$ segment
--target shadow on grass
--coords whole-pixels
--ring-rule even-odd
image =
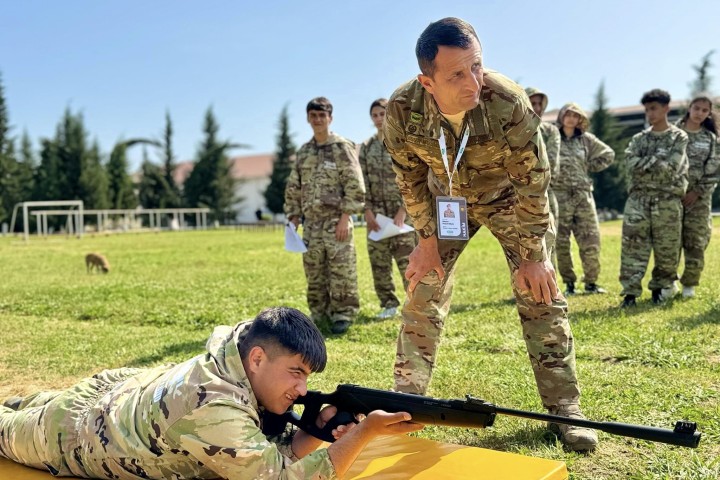
[[[180,362],[189,359],[196,355],[200,354],[203,350],[207,340],[199,340],[197,341],[191,341],[164,346],[161,350],[149,355],[139,357],[134,359],[129,362],[128,366],[133,367],[140,367],[147,366],[165,361],[168,362],[172,359],[177,360],[177,357],[181,357]]]
[[[463,439],[462,443],[471,446],[493,450],[510,452],[527,449],[533,449],[542,446],[546,448],[553,448],[559,443],[556,435],[545,428],[544,423],[538,423],[539,425],[528,428],[519,428],[507,433],[498,435],[491,431],[486,434],[479,434],[471,439]]]
[[[649,296],[647,299],[638,299],[636,306],[624,308],[620,306],[622,299],[618,300],[617,305],[600,308],[581,310],[574,309],[572,304],[569,305],[569,311],[568,315],[571,323],[579,323],[588,320],[593,322],[603,317],[613,318],[626,317],[632,317],[661,309],[670,309],[675,301],[671,301],[663,304],[657,305],[653,304]]]
[[[715,303],[708,311],[701,313],[683,317],[677,317],[672,320],[672,323],[679,328],[688,330],[697,328],[709,324],[720,324],[720,303]]]

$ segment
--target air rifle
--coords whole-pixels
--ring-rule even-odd
[[[294,403],[304,405],[302,417],[291,409],[282,415],[265,414],[263,430],[268,436],[283,431],[288,422],[324,441],[333,442],[332,430],[340,425],[356,422],[356,414],[366,415],[375,410],[384,410],[388,412],[409,412],[413,422],[430,425],[477,428],[492,427],[497,414],[501,414],[600,430],[606,433],[693,448],[698,446],[701,435],[696,429],[696,423],[687,421],[677,421],[674,430],[612,422],[600,422],[500,407],[469,395],[464,399],[438,399],[430,397],[375,389],[349,384],[340,384],[334,393],[324,393],[317,391],[308,391],[306,395],[298,398]],[[316,420],[321,409],[326,404],[335,406],[339,412],[321,429],[317,427]]]

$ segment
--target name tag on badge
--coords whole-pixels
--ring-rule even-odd
[[[445,240],[469,240],[469,233],[467,217],[467,210],[466,199],[462,197],[436,196],[437,238]]]
[[[323,166],[325,169],[336,170],[337,168],[336,163],[332,161],[329,161],[325,160]]]

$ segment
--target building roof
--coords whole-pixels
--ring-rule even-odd
[[[261,154],[232,157],[229,161],[231,162],[231,167],[230,172],[233,179],[238,180],[246,180],[270,177],[273,167],[274,154],[268,153],[266,154]],[[177,164],[173,173],[173,177],[177,185],[182,185],[189,175],[193,168],[193,161],[185,161]]]

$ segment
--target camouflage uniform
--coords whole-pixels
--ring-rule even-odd
[[[107,370],[62,392],[45,392],[25,399],[17,412],[0,405],[0,455],[20,463],[47,471],[59,476],[124,479],[153,478],[213,479],[220,478],[285,479],[328,479],[337,478],[326,449],[320,449],[299,460],[291,450],[292,431],[269,439],[261,432],[262,414],[243,367],[238,346],[250,323],[234,327],[218,327],[208,341],[207,352],[178,365],[167,365],[149,369],[129,369]]]
[[[466,150],[459,164],[452,193],[467,198],[470,234],[474,235],[483,224],[494,234],[502,246],[511,272],[515,273],[521,261],[547,261],[544,236],[551,228],[546,190],[550,179],[550,170],[543,143],[538,132],[539,120],[530,107],[528,98],[516,84],[498,73],[485,70],[480,104],[466,114],[464,122],[470,134]],[[438,145],[440,127],[445,131],[448,159],[455,159],[459,141],[440,112],[432,96],[426,92],[416,79],[398,88],[389,101],[384,129],[386,145],[393,158],[398,184],[417,232],[426,239],[436,233],[435,195],[449,194],[448,181]],[[442,330],[449,309],[454,279],[454,266],[467,242],[438,240],[439,252],[446,274],[441,282],[434,271],[427,274],[408,297],[403,308],[403,324],[398,340],[395,368],[395,389],[403,392],[424,393],[430,381]],[[540,396],[545,406],[577,404],[580,394],[576,376],[573,338],[567,318],[567,303],[561,299],[548,306],[536,302],[529,291],[520,291],[513,286],[523,333]]]
[[[602,171],[611,165],[616,154],[609,146],[587,131],[589,120],[580,106],[570,102],[559,111],[557,123],[562,126],[562,120],[566,112],[571,111],[580,115],[581,119],[572,138],[567,138],[561,129],[562,139],[560,150],[560,167],[558,176],[553,176],[551,184],[560,205],[559,210],[556,249],[559,273],[565,283],[574,283],[578,280],[574,271],[571,250],[571,234],[574,234],[578,244],[584,275],[583,281],[586,285],[596,283],[600,270],[600,241],[599,224],[593,194],[593,181],[588,174]]]
[[[689,185],[687,191],[693,191],[699,194],[697,201],[691,206],[683,208],[682,245],[685,262],[685,267],[680,281],[685,286],[697,286],[704,266],[704,252],[710,241],[712,230],[711,208],[713,192],[720,178],[720,151],[715,134],[703,128],[697,132],[686,132],[688,136],[687,154],[689,163]],[[678,126],[684,129],[684,122],[678,122]]]
[[[556,125],[552,122],[542,121],[539,128],[546,150],[551,172],[551,179],[556,177],[559,173],[560,145],[560,133]],[[558,203],[556,195],[550,185],[547,190],[549,206],[554,229],[557,233],[558,221]],[[542,110],[545,111],[548,103],[548,98],[546,94],[537,88],[529,87],[524,90],[528,96],[540,95],[542,99]],[[548,254],[556,270],[557,270],[557,259],[555,241],[546,241]]]
[[[685,194],[688,183],[687,134],[674,125],[663,132],[654,132],[649,128],[635,135],[626,150],[626,159],[630,177],[629,196],[625,206],[623,217],[620,280],[623,287],[623,295],[641,296],[642,282],[652,249],[655,263],[648,289],[655,290],[670,288],[676,279],[681,247],[682,210],[681,197]]]
[[[546,150],[551,172],[551,178],[555,178],[559,174],[560,164],[560,145],[561,141],[560,132],[554,123],[546,121],[542,121],[539,128]],[[552,187],[552,183],[548,190],[548,196],[550,208],[555,224],[557,231],[558,211],[558,203]],[[524,90],[528,96],[540,95],[542,98],[542,108],[544,113],[548,103],[548,98],[546,94],[537,88],[529,87]]]
[[[392,160],[390,156],[378,135],[374,135],[360,146],[359,161],[366,189],[365,202],[365,208],[370,210],[376,215],[380,213],[392,219],[404,205],[395,180],[395,174],[392,168]],[[408,282],[404,276],[409,261],[408,257],[416,245],[415,235],[411,234],[404,234],[378,241],[368,240],[367,245],[373,276],[375,290],[380,301],[381,308],[391,308],[398,307],[400,303],[395,293],[395,286],[392,278],[393,257],[397,264],[403,281],[404,289],[407,290]]]
[[[308,284],[307,299],[309,308],[314,319],[329,317],[332,322],[353,321],[359,309],[356,256],[353,238],[353,228],[351,219],[348,238],[341,242],[335,239],[335,230],[342,213],[353,214],[362,210],[364,201],[365,189],[357,157],[354,143],[338,135],[331,133],[327,141],[319,146],[313,138],[297,151],[297,159],[289,176],[285,192],[285,212],[287,216],[304,217],[303,228],[303,240],[309,250],[303,254],[303,264]]]

